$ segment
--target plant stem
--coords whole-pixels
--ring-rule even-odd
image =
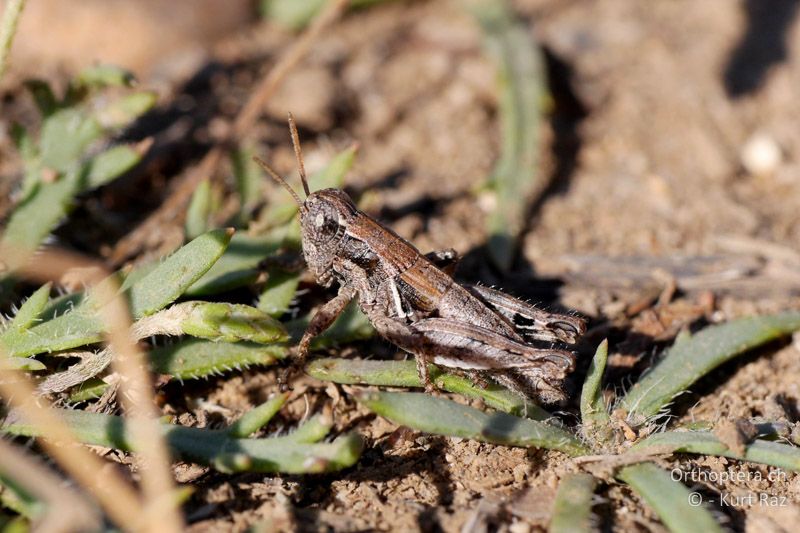
[[[0,24],[0,80],[3,76],[8,64],[8,58],[15,34],[20,16],[25,4],[25,0],[8,0]]]

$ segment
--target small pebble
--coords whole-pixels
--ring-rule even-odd
[[[754,133],[745,144],[740,155],[742,164],[746,171],[750,174],[756,176],[768,176],[774,174],[782,160],[782,155],[780,147],[774,139],[768,135],[763,133]]]

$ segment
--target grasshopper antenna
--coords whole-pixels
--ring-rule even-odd
[[[283,178],[264,161],[256,156],[252,159],[261,166],[272,178],[274,180],[283,186],[291,195],[297,204],[297,205],[302,207],[303,202],[297,194],[291,187],[285,179]]]
[[[300,145],[298,132],[294,118],[290,111],[288,114],[288,120],[295,156],[298,164],[298,168],[303,187],[306,197],[310,196],[310,193],[305,170],[302,153]]]

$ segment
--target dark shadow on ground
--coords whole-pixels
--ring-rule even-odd
[[[786,60],[788,55],[787,44],[787,34],[800,5],[800,0],[746,0],[744,5],[747,19],[747,28],[739,43],[732,52],[723,76],[726,90],[730,97],[737,98],[755,92],[761,85],[769,69],[773,66]]]

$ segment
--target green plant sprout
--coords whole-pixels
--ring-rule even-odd
[[[285,436],[253,439],[251,435],[267,424],[287,399],[287,395],[281,394],[248,412],[226,429],[203,429],[163,423],[162,428],[169,446],[176,458],[208,465],[222,472],[279,472],[295,474],[333,472],[353,465],[359,458],[363,445],[362,439],[355,433],[345,434],[328,443],[320,442],[328,433],[332,425],[330,418],[320,415],[311,418],[292,433]],[[134,451],[128,422],[122,417],[75,410],[58,410],[60,416],[64,419],[80,442],[128,451]],[[41,435],[37,428],[11,416],[0,429],[7,434],[32,437]]]
[[[142,159],[144,145],[120,145],[104,147],[101,142],[111,134],[121,130],[153,107],[156,101],[155,93],[146,91],[131,92],[109,99],[104,90],[110,87],[131,87],[134,78],[126,71],[112,66],[95,66],[84,71],[71,81],[63,97],[57,98],[47,83],[37,80],[27,81],[27,86],[42,117],[42,127],[36,139],[19,124],[12,125],[12,138],[23,160],[24,174],[15,209],[9,219],[0,243],[22,251],[34,251],[70,211],[75,196],[87,190],[105,185],[132,168]],[[4,258],[9,273],[15,270],[27,260],[24,253]]]

